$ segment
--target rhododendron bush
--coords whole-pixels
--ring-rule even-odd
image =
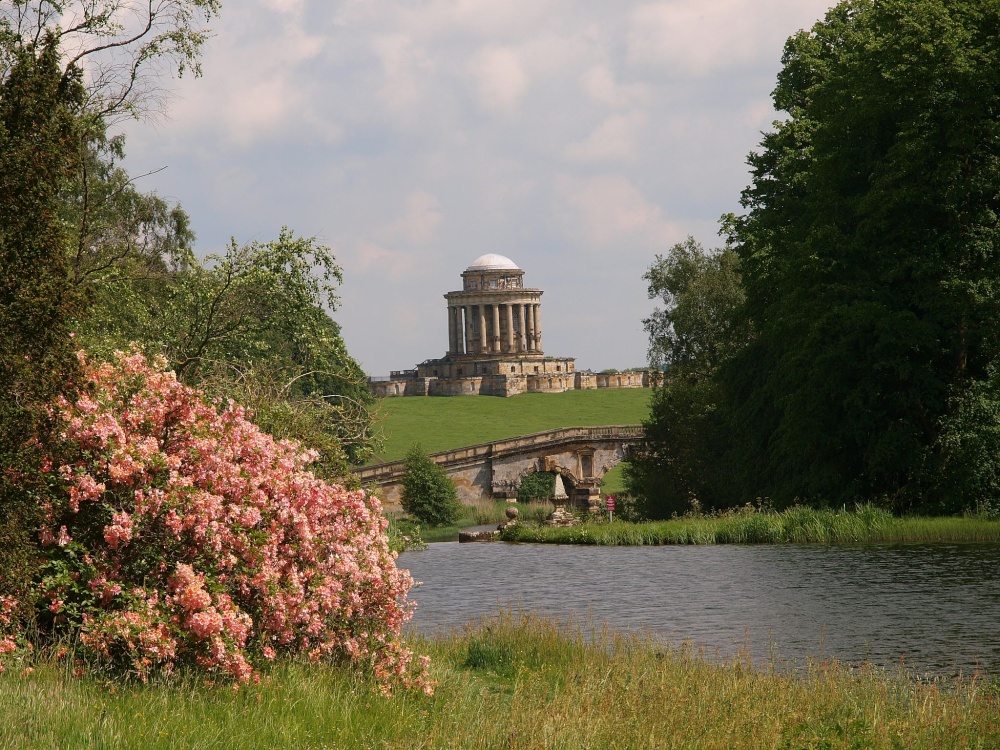
[[[78,633],[82,648],[100,663],[141,676],[189,664],[245,682],[255,678],[254,665],[282,653],[301,652],[316,660],[346,661],[369,669],[383,686],[414,685],[430,691],[426,658],[415,665],[399,634],[411,611],[404,600],[412,582],[407,572],[398,570],[385,535],[386,524],[376,498],[318,480],[306,467],[317,457],[294,442],[274,440],[250,422],[240,405],[208,405],[199,392],[179,383],[161,362],[148,362],[141,354],[117,354],[115,362],[96,365],[84,361],[87,385],[73,402],[62,399],[53,407],[60,423],[62,445],[47,467],[55,490],[43,506],[46,520],[40,536],[47,560],[40,587],[40,625],[52,632]]]

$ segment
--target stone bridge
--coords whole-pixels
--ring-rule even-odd
[[[467,502],[487,498],[515,498],[521,479],[531,472],[561,470],[567,492],[574,504],[591,505],[598,503],[601,483],[606,472],[627,458],[630,447],[642,441],[644,435],[642,425],[575,427],[553,430],[431,454],[430,458],[444,469],[456,485],[460,500]],[[364,484],[377,484],[386,506],[399,506],[405,465],[401,461],[365,467],[357,472]]]

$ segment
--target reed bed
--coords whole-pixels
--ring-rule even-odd
[[[0,747],[21,750],[41,748],[242,748],[509,748],[514,750],[541,748],[995,748],[1000,732],[997,689],[979,676],[921,682],[900,674],[817,661],[801,672],[789,672],[774,664],[754,665],[743,655],[722,663],[691,648],[667,646],[648,636],[618,634],[508,611],[460,632],[411,644],[433,657],[433,674],[439,683],[434,696],[400,692],[385,698],[366,679],[337,668],[293,663],[279,664],[262,684],[237,691],[190,678],[154,685],[109,685],[89,678],[73,679],[66,664],[39,661],[30,676],[11,671],[0,677]]]
[[[798,507],[779,512],[741,512],[717,517],[695,516],[657,522],[634,523],[616,522],[611,523],[593,522],[566,528],[535,527],[527,524],[505,533],[504,539],[508,541],[565,544],[588,544],[613,546],[646,545],[825,543],[920,543],[943,542],[1000,542],[1000,520],[977,517],[897,517],[875,506],[865,505],[851,511],[818,510]]]

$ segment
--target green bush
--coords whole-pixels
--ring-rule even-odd
[[[418,444],[414,444],[405,458],[406,470],[403,481],[402,507],[407,513],[430,526],[442,526],[454,523],[460,511],[456,489],[444,469],[434,463]]]
[[[554,489],[555,475],[549,472],[538,472],[536,471],[523,477],[520,483],[517,494],[517,500],[520,502],[526,502],[550,499]]]

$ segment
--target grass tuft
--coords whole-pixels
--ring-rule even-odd
[[[1000,735],[997,686],[979,677],[923,681],[869,667],[853,668],[831,662],[813,662],[804,672],[789,672],[774,664],[753,665],[744,654],[720,663],[689,647],[670,647],[648,635],[628,635],[507,611],[463,631],[410,644],[432,656],[432,674],[439,683],[434,696],[400,692],[384,698],[372,683],[342,668],[290,662],[278,663],[262,684],[237,691],[188,676],[169,683],[124,686],[72,678],[61,664],[40,661],[31,675],[0,674],[0,747],[18,750],[65,747],[161,750],[179,748],[460,748],[706,748],[989,748]]]

